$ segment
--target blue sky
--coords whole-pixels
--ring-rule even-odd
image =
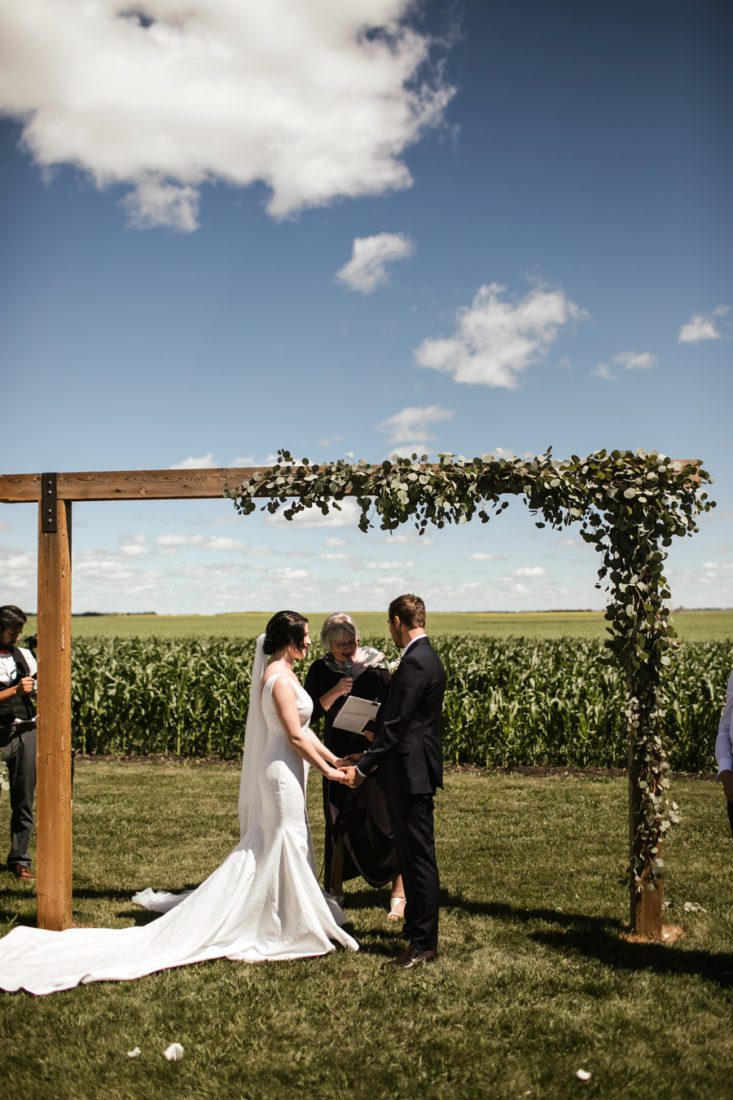
[[[551,445],[557,457],[619,447],[704,459],[718,504],[697,535],[672,547],[668,570],[675,606],[733,606],[733,482],[730,457],[731,361],[731,11],[725,2],[579,3],[369,0],[273,0],[268,5],[207,0],[154,0],[134,6],[103,0],[80,7],[71,0],[28,0],[0,14],[2,288],[5,472],[266,463],[280,446],[318,461],[352,453],[375,462],[395,451],[535,454]],[[349,513],[344,524],[284,524],[259,515],[241,519],[227,501],[74,505],[74,610],[213,612],[297,606],[307,610],[380,609],[398,591],[417,590],[436,611],[602,606],[592,555],[573,532],[538,531],[519,501],[495,523],[439,532],[360,535]],[[0,504],[2,600],[35,607],[35,508]]]

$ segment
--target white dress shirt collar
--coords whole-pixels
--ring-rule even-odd
[[[427,638],[427,634],[422,634],[418,636],[410,640],[410,641],[405,647],[402,652],[402,657],[404,657],[412,646],[417,642],[425,638]]]

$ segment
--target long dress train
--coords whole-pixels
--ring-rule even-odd
[[[344,913],[325,899],[317,881],[305,804],[307,765],[291,745],[279,721],[271,693],[276,675],[264,683],[261,699],[264,732],[255,776],[257,793],[243,820],[249,824],[239,844],[197,889],[182,895],[159,895],[147,890],[135,898],[149,908],[168,911],[148,925],[123,929],[69,929],[60,933],[19,926],[0,941],[0,989],[46,994],[94,981],[129,980],[160,970],[221,957],[248,962],[295,959],[333,952],[335,942],[356,952],[358,943],[341,928]],[[301,725],[307,727],[313,707],[301,685],[293,683]]]

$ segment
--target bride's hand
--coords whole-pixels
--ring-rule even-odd
[[[329,767],[328,771],[324,773],[327,779],[334,782],[343,783],[346,781],[346,773],[336,767]]]

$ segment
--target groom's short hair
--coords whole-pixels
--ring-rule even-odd
[[[391,601],[388,612],[390,623],[396,616],[408,629],[425,628],[426,614],[425,603],[420,597],[413,594],[404,594]]]

